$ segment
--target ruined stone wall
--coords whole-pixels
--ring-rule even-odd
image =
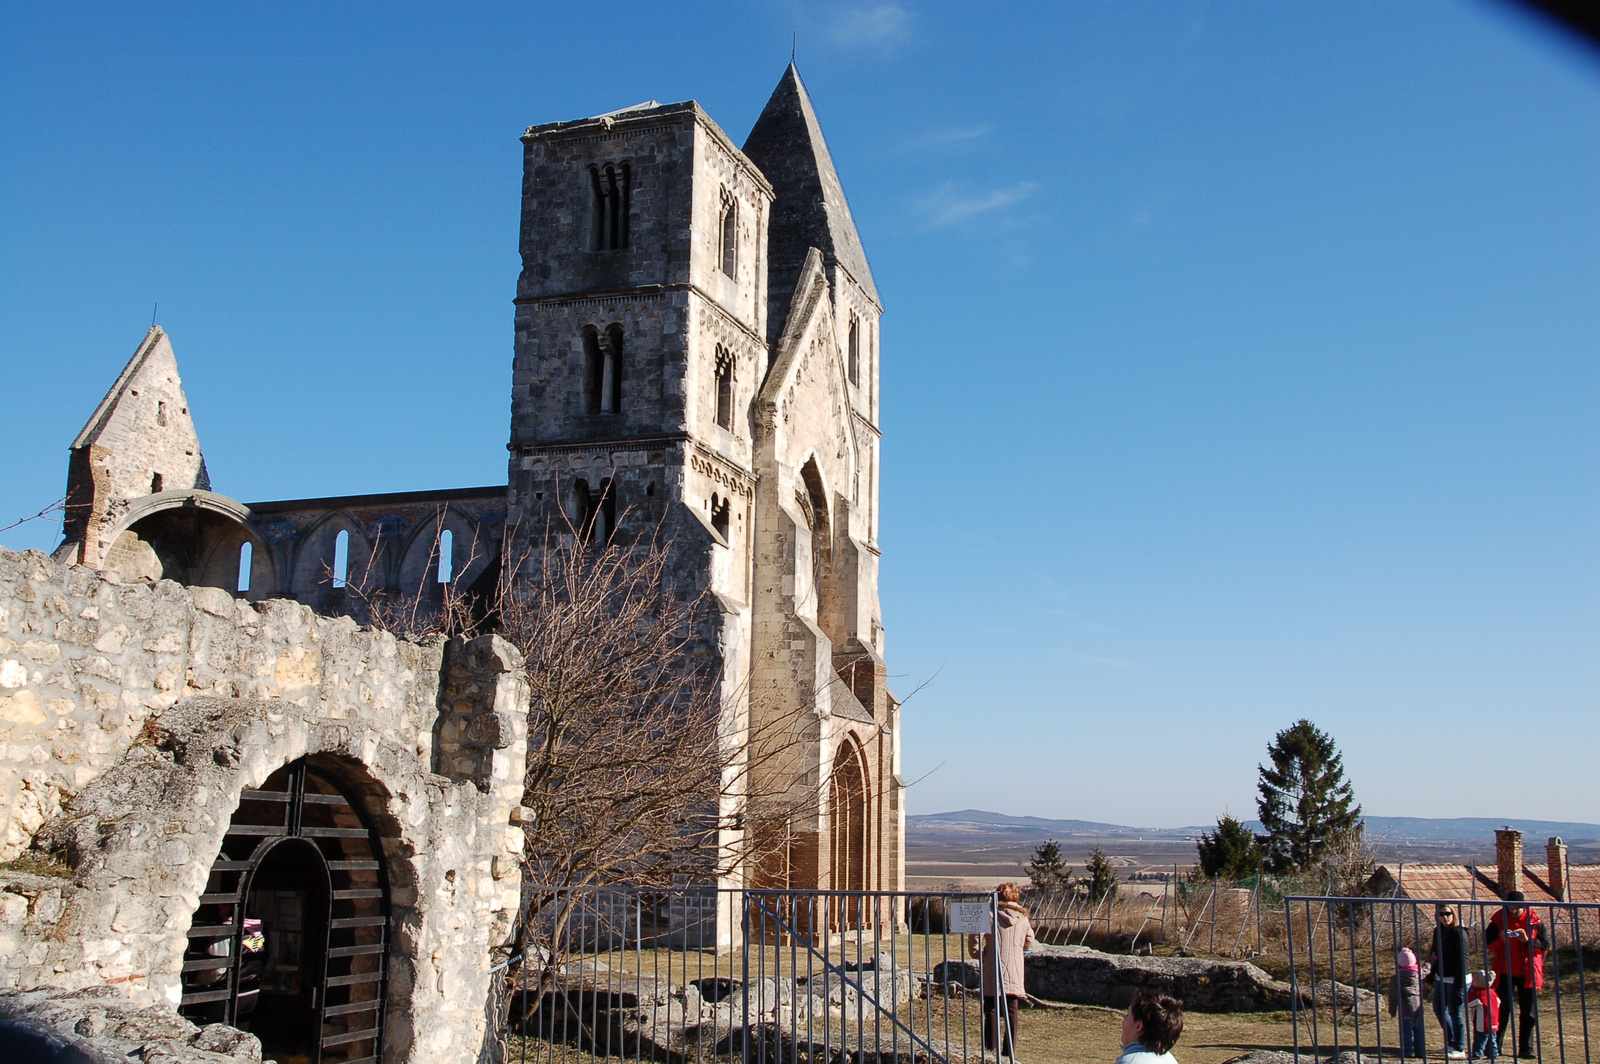
[[[391,922],[384,1055],[387,1061],[474,1060],[484,1033],[488,972],[512,925],[519,897],[522,833],[512,817],[521,800],[527,700],[519,655],[500,639],[412,644],[281,599],[250,605],[219,589],[141,583],[54,562],[41,554],[0,551],[0,789],[7,811],[5,857],[31,846],[64,859],[71,878],[0,870],[0,987],[117,988],[136,1004],[176,1004],[187,930],[242,789],[258,787],[282,765],[304,757],[334,773],[359,797],[382,839],[390,881]]]

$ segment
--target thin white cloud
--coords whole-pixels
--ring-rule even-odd
[[[922,201],[920,207],[926,228],[935,229],[952,226],[979,215],[1003,209],[1027,199],[1041,186],[1033,182],[1022,182],[1012,186],[975,194],[958,193],[952,183],[948,183]]]
[[[835,13],[828,29],[828,36],[834,44],[849,47],[861,47],[868,46],[887,47],[901,43],[909,37],[913,18],[912,13],[897,4],[880,4],[871,6],[843,8]]]
[[[976,125],[957,127],[938,127],[905,141],[901,149],[909,151],[949,145],[984,138],[992,131],[992,126],[986,123]]]

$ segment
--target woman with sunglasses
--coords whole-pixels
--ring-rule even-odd
[[[1448,1059],[1466,1059],[1466,1035],[1464,1006],[1467,984],[1469,949],[1466,932],[1460,925],[1454,906],[1440,904],[1436,909],[1436,926],[1434,931],[1432,953],[1429,960],[1434,987],[1433,1008],[1442,1028],[1444,1046]]]

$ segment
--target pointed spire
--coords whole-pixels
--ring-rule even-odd
[[[820,250],[827,265],[844,268],[876,304],[879,300],[865,254],[836,171],[810,101],[795,65],[791,62],[748,137],[743,150],[775,188],[769,247],[769,330],[776,336],[787,315],[788,303],[810,247]]]

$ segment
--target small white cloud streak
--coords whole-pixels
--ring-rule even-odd
[[[922,135],[909,140],[903,145],[903,150],[918,150],[983,138],[992,132],[992,126],[985,123],[967,127],[944,127],[932,130]]]
[[[933,229],[949,227],[978,215],[1002,209],[1025,200],[1040,187],[1036,182],[1023,182],[1008,188],[997,189],[976,195],[963,196],[956,193],[952,184],[948,183],[923,201],[920,208],[925,215],[925,227]]]
[[[881,4],[876,6],[851,8],[840,11],[834,18],[828,32],[831,40],[836,44],[851,47],[896,45],[909,37],[912,18],[911,12],[895,4]]]

